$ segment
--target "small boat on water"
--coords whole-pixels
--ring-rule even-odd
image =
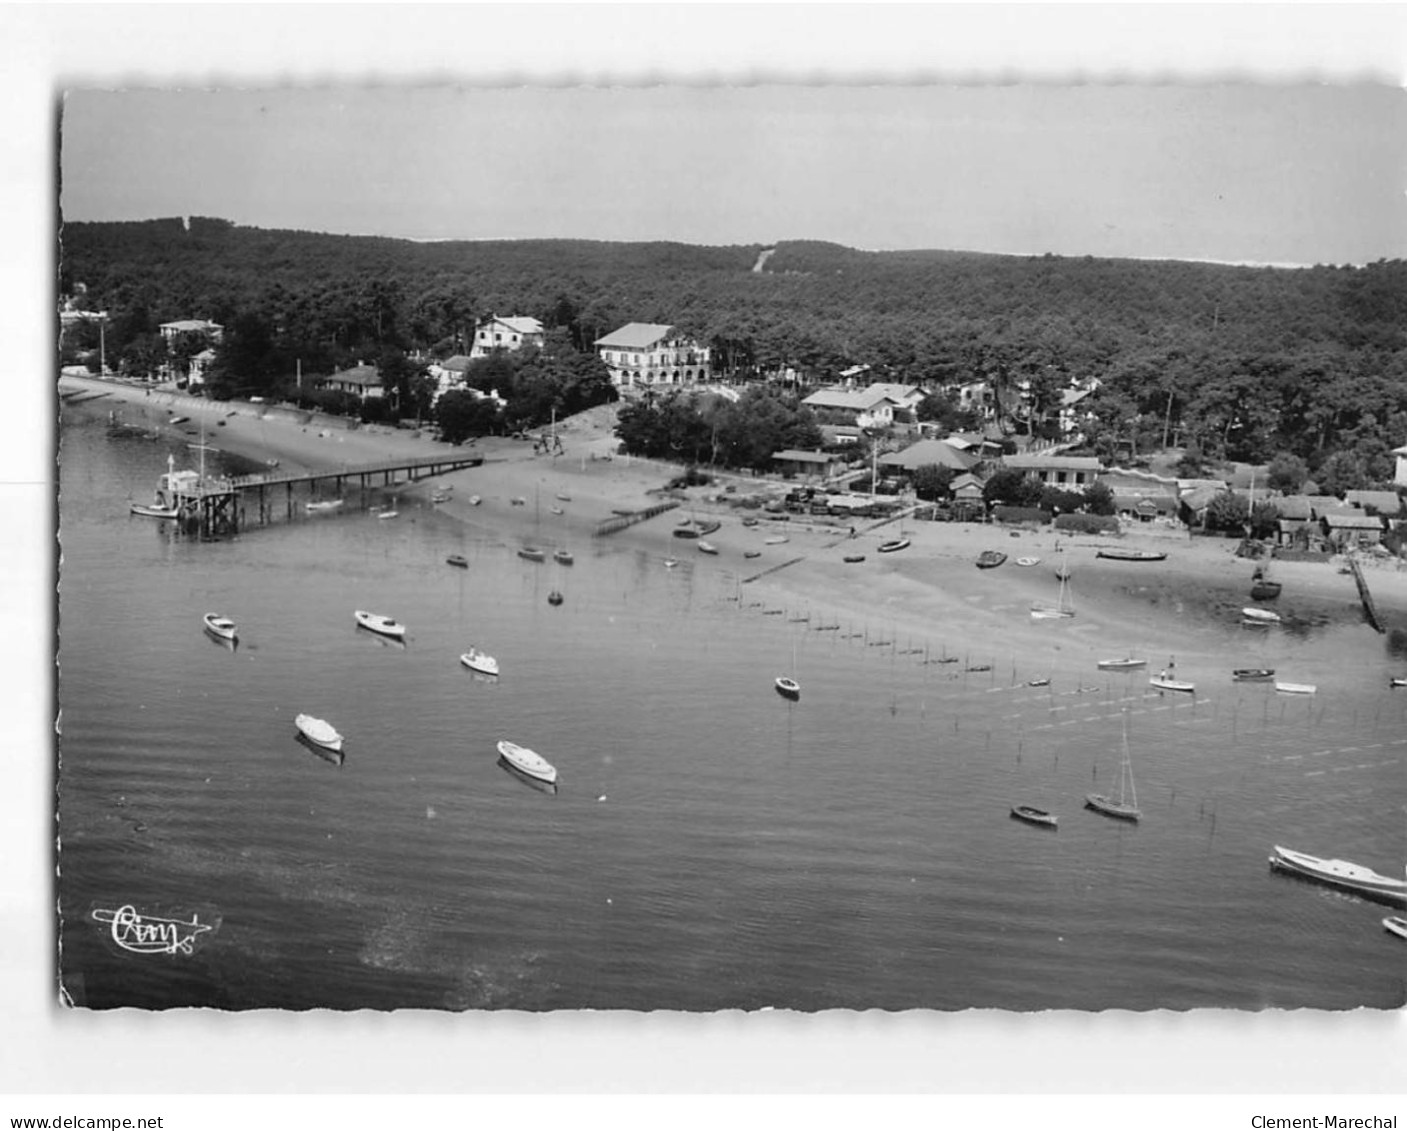
[[[480,496],[476,494],[469,496],[468,502],[472,506],[479,506],[482,500]]]
[[[1232,680],[1245,682],[1250,681],[1257,681],[1262,682],[1272,680],[1275,674],[1275,669],[1258,668],[1233,669]]]
[[[711,555],[715,555],[719,552],[717,547],[713,544],[705,540],[698,540],[697,547],[700,552]]]
[[[990,569],[998,567],[1007,560],[1007,555],[1003,552],[992,550],[986,550],[980,553],[975,563],[978,569]]]
[[[471,647],[467,652],[461,655],[461,663],[472,670],[485,675],[499,676],[499,665],[495,658],[475,648]]]
[[[759,520],[755,517],[749,516],[741,519],[741,524],[745,527],[755,527],[759,524]]]
[[[977,673],[988,672],[992,670],[992,665],[979,663],[967,666],[963,669],[967,672]]]
[[[561,605],[564,601],[564,596],[559,590],[554,590],[549,593],[547,600],[549,604],[555,607]]]
[[[168,421],[168,425],[179,425],[189,421],[190,417],[183,415],[172,415]]]
[[[1027,681],[1027,686],[1036,688],[1049,686],[1051,682],[1050,677],[1036,677]]]
[[[1367,867],[1339,859],[1323,859],[1276,845],[1269,861],[1272,868],[1311,878],[1323,883],[1398,905],[1407,907],[1407,881],[1379,874]]]
[[[1149,685],[1162,691],[1169,691],[1191,693],[1195,692],[1195,685],[1191,682],[1174,678],[1167,670],[1162,670],[1157,676],[1150,678]]]
[[[1030,614],[1032,619],[1066,619],[1075,617],[1075,612],[1068,591],[1068,578],[1062,577],[1060,581],[1060,589],[1056,605],[1038,604],[1032,606]]]
[[[554,551],[553,557],[556,562],[563,565],[572,565],[574,562],[574,557],[571,552],[563,548],[560,548]]]
[[[862,562],[866,560],[866,556],[862,554],[853,554],[851,555],[845,555],[842,560],[846,563],[853,564]]]
[[[324,720],[307,714],[298,714],[295,719],[295,725],[302,736],[312,743],[325,749],[337,752],[342,752],[344,738],[331,724]]]
[[[907,548],[911,545],[911,540],[907,538],[896,538],[881,543],[877,548],[878,552],[883,553],[891,553],[903,550]]]
[[[1246,620],[1269,624],[1281,623],[1281,618],[1280,614],[1273,611],[1252,606],[1242,608],[1241,613]]]
[[[557,770],[544,758],[533,750],[505,740],[497,742],[498,751],[508,763],[529,776],[548,783],[555,783],[557,779]]]
[[[1400,688],[1407,687],[1407,678],[1391,677],[1389,683],[1389,688]]]
[[[1041,558],[1034,556],[1024,556],[1016,559],[1015,565],[1022,567],[1030,567],[1039,564]]]
[[[788,537],[783,535],[775,535],[764,539],[764,545],[778,545],[786,543],[789,541]]]
[[[333,511],[341,508],[343,504],[343,499],[333,499],[335,500],[312,501],[305,504],[305,511],[309,513],[317,513]]]
[[[1146,659],[1138,659],[1131,655],[1126,657],[1117,659],[1107,659],[1097,661],[1097,668],[1102,670],[1127,671],[1146,667],[1147,663]]]
[[[223,640],[234,641],[237,636],[237,628],[234,622],[227,617],[214,613],[208,613],[203,616],[202,620],[205,631]]]
[[[673,558],[666,558],[663,563],[666,568],[673,569],[679,564],[678,560]]]
[[[134,503],[130,505],[131,513],[138,516],[159,519],[174,519],[180,517],[180,509],[175,506],[166,506],[158,504],[146,505]]]
[[[555,506],[551,506],[549,509],[551,514],[560,516],[564,514],[565,512],[563,508]]]
[[[517,553],[520,558],[535,562],[541,562],[545,561],[546,557],[545,551],[539,548],[528,546],[518,548]]]
[[[1132,772],[1128,736],[1127,710],[1124,711],[1122,753],[1117,798],[1111,794],[1091,794],[1086,796],[1086,807],[1110,817],[1136,823],[1142,816],[1137,804],[1136,791]]]
[[[1275,686],[1276,691],[1282,693],[1311,695],[1316,693],[1318,685],[1303,683],[1276,681]]]
[[[392,618],[363,610],[355,610],[354,619],[358,625],[373,632],[396,639],[402,639],[406,633],[406,627]]]
[[[571,495],[566,493],[557,493],[556,496],[557,499],[564,502],[571,501]]]
[[[376,513],[377,519],[393,519],[398,517],[398,511],[393,507],[387,507]]]
[[[1114,548],[1097,550],[1096,558],[1135,562],[1144,562],[1161,561],[1167,558],[1167,552],[1132,549],[1123,549]]]
[[[1400,917],[1387,917],[1382,920],[1382,924],[1387,931],[1401,938],[1407,939],[1407,920]]]
[[[761,556],[761,551],[753,550],[743,552],[746,559],[754,559]]]
[[[1011,806],[1011,815],[1015,818],[1039,826],[1054,828],[1058,826],[1058,818],[1048,811],[1029,805],[1019,804]]]
[[[452,554],[447,557],[446,562],[452,566],[467,569],[469,564],[467,559],[464,555],[458,554]]]
[[[790,677],[780,676],[775,679],[775,687],[778,693],[786,698],[798,700],[800,696],[800,684]]]

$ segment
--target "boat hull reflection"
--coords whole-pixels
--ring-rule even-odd
[[[517,781],[539,792],[555,796],[557,792],[557,783],[550,783],[534,777],[517,768],[501,755],[496,764]]]
[[[320,759],[338,767],[342,766],[345,756],[344,751],[335,751],[322,746],[314,742],[301,733],[296,733],[295,741]]]

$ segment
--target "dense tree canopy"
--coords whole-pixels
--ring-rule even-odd
[[[758,271],[759,246],[719,247],[559,240],[432,243],[244,228],[220,220],[196,219],[64,225],[59,290],[110,314],[108,354],[139,366],[156,352],[151,339],[161,321],[205,317],[240,331],[242,357],[220,377],[243,388],[286,377],[300,360],[305,374],[323,374],[386,351],[466,353],[475,321],[489,313],[537,316],[566,351],[589,357],[595,340],[628,321],[669,323],[711,345],[715,370],[725,377],[800,375],[803,380],[831,380],[847,364],[867,363],[873,379],[941,387],[986,381],[1017,434],[1052,435],[1062,392],[1073,380],[1098,379],[1100,388],[1079,406],[1092,450],[1110,456],[1195,444],[1207,459],[1267,460],[1282,452],[1302,459],[1313,476],[1334,453],[1357,452],[1362,466],[1335,469],[1336,477],[1379,482],[1392,475],[1391,451],[1407,439],[1407,262],[1394,260],[1358,267],[1258,268],[1196,263],[935,252],[864,252],[818,242],[784,242]],[[920,406],[919,416],[962,427],[951,399]],[[525,384],[524,403],[540,406],[550,398],[535,372],[514,371]]]

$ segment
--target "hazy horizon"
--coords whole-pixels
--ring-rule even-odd
[[[1250,265],[1359,264],[1407,255],[1402,186],[1407,180],[1407,97],[1386,86],[1137,85],[580,87],[480,88],[345,84],[318,88],[104,91],[70,88],[61,108],[61,206],[65,220],[133,220],[202,215],[250,227],[386,237],[420,242],[564,239],[744,246],[811,239],[874,252],[902,250],[1192,261]]]

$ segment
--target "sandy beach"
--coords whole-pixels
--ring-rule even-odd
[[[1156,668],[1168,653],[1193,662],[1225,646],[1204,631],[1209,620],[1237,619],[1239,606],[1247,604],[1252,563],[1235,556],[1236,541],[1189,536],[1184,529],[1133,526],[1118,536],[1069,536],[1052,530],[906,520],[843,525],[805,516],[780,517],[737,505],[748,496],[778,497],[788,489],[781,481],[724,474],[707,486],[663,494],[679,467],[607,454],[614,448],[612,405],[557,424],[563,452],[543,455],[528,441],[489,437],[457,449],[414,432],[383,427],[347,428],[346,422],[272,406],[219,402],[89,379],[63,377],[59,389],[104,391],[86,411],[112,412],[125,423],[204,435],[207,442],[260,463],[277,459],[281,470],[331,470],[400,457],[469,451],[484,455],[483,466],[400,486],[401,497],[427,499],[434,488],[450,488],[440,510],[467,522],[496,529],[510,542],[581,546],[611,516],[677,498],[679,508],[610,535],[611,539],[657,557],[686,559],[694,569],[721,570],[737,580],[738,598],[746,607],[780,606],[810,618],[813,628],[828,623],[963,657],[1038,672],[1042,666],[1139,650]],[[1275,577],[1286,586],[1278,610],[1312,624],[1362,619],[1356,586],[1338,562],[1275,562]],[[1407,626],[1407,571],[1392,559],[1367,562],[1365,571],[1380,613],[1393,627]],[[1032,604],[1054,604],[1061,593],[1054,566],[1063,559],[1072,572],[1068,594],[1077,614],[1069,620],[1036,620],[1029,615]],[[720,520],[721,528],[707,538],[719,551],[712,557],[700,553],[697,542],[671,536],[680,519],[690,516]],[[1161,562],[1129,563],[1096,558],[1097,550],[1118,545],[1166,551]],[[988,548],[1008,554],[1006,563],[992,571],[974,568],[977,555]],[[880,543],[901,533],[912,545],[896,553],[877,553]],[[176,429],[167,423],[172,414],[190,418]]]

